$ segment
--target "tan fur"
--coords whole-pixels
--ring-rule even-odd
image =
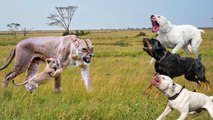
[[[24,83],[19,84],[15,84],[13,80],[14,85],[19,86],[23,86],[21,85],[27,84],[25,85],[26,89],[30,92],[34,92],[33,91],[38,88],[39,85],[47,83],[47,82],[53,78],[58,77],[56,76],[60,75],[63,70],[63,69],[60,64],[60,62],[56,59],[52,58],[48,58],[47,60],[46,58],[46,66],[43,72],[41,72],[35,75],[30,79],[29,80],[24,82]]]

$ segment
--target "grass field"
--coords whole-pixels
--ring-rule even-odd
[[[155,120],[163,111],[167,102],[167,98],[163,95],[156,97],[153,95],[158,91],[155,87],[148,95],[144,95],[143,92],[149,85],[155,71],[153,65],[149,64],[150,58],[143,50],[143,46],[142,41],[144,37],[155,38],[156,34],[151,33],[150,30],[145,30],[146,36],[142,37],[135,37],[142,30],[94,30],[88,35],[80,37],[83,38],[88,38],[92,40],[95,49],[94,53],[95,55],[90,65],[91,81],[93,87],[92,92],[87,93],[82,79],[81,78],[79,68],[69,68],[64,71],[62,75],[62,94],[54,94],[54,82],[53,80],[47,84],[39,87],[39,90],[31,94],[26,91],[24,87],[17,87],[10,84],[6,90],[0,90],[0,120]],[[198,51],[202,54],[202,62],[206,68],[206,76],[213,84],[213,48],[213,29],[206,29],[203,35],[203,41]],[[24,39],[23,35],[19,35],[16,39],[12,36],[6,35],[0,35],[0,67],[5,63],[7,57],[18,41]],[[189,115],[188,120],[211,120],[210,116],[206,110],[196,115]],[[182,85],[185,85],[188,90],[194,90],[195,84],[189,81],[186,81],[182,76],[174,79],[176,82]],[[14,64],[14,61],[7,69],[0,71],[0,77],[2,82],[6,74],[10,72]],[[175,110],[166,117],[166,120],[173,120],[179,118],[179,112]],[[29,34],[28,37],[39,36],[61,35],[61,33],[39,33]],[[27,74],[25,73],[15,78],[16,83],[21,83]],[[181,56],[185,56],[183,50],[177,51]],[[201,88],[201,92],[206,93],[205,88],[205,84]]]

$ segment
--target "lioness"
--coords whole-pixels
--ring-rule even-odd
[[[39,68],[39,64],[47,58],[54,58],[58,59],[63,66],[63,67],[74,66],[79,66],[81,70],[81,74],[85,84],[87,91],[91,89],[90,81],[89,66],[90,61],[93,54],[93,49],[92,42],[88,39],[84,40],[79,38],[74,35],[70,35],[66,36],[62,36],[58,37],[54,36],[46,37],[38,37],[30,38],[20,41],[12,51],[7,59],[6,64],[0,68],[0,70],[2,70],[8,66],[16,55],[16,60],[14,68],[11,72],[7,74],[3,83],[3,88],[6,88],[8,85],[10,80],[14,78],[27,70],[28,70],[28,74],[26,78],[26,82],[27,81],[33,76],[36,74]],[[61,83],[61,79],[60,75],[55,78],[55,90],[56,92],[60,92]]]

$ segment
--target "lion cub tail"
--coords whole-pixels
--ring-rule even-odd
[[[6,68],[12,61],[15,56],[15,53],[16,49],[13,49],[10,53],[10,54],[7,59],[6,62],[6,64],[4,66],[0,67],[0,70],[2,70]]]
[[[28,83],[28,81],[22,82],[24,83],[17,84],[13,81],[15,80],[12,80],[13,85],[18,86],[22,86]]]

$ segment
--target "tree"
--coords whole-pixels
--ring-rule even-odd
[[[33,30],[31,29],[33,28],[29,29],[25,27],[22,29],[22,31],[25,37],[31,30]]]
[[[77,7],[78,6],[69,6],[65,7],[56,7],[56,14],[55,12],[48,15],[50,16],[46,17],[52,22],[50,22],[47,24],[51,26],[56,26],[64,28],[66,33],[70,33],[69,32],[71,21],[75,11],[76,11]]]
[[[16,23],[11,23],[6,26],[8,27],[11,32],[12,30],[12,33],[15,37],[16,39],[16,35],[18,31],[18,29],[20,26],[20,24]]]

